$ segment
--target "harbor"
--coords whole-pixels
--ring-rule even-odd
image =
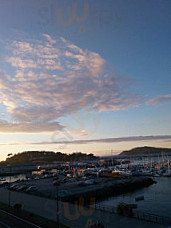
[[[171,0],[97,0],[93,1],[89,0],[28,0],[0,0],[2,3],[0,9],[0,130],[0,228],[171,228],[171,89],[170,45],[171,35]]]
[[[69,204],[71,208],[82,199],[81,204],[87,211],[90,206],[97,212],[93,216],[94,219],[100,213],[114,214],[117,218],[117,206],[122,203],[129,205],[136,205],[137,209],[133,209],[133,215],[131,219],[131,225],[133,220],[155,224],[159,226],[170,225],[171,219],[169,197],[170,199],[170,177],[163,174],[170,172],[170,163],[167,156],[162,162],[155,159],[138,159],[131,160],[125,159],[118,159],[109,158],[101,160],[81,162],[69,162],[58,164],[56,168],[49,165],[45,165],[39,166],[31,172],[23,174],[11,176],[1,176],[1,190],[6,193],[11,192],[11,205],[13,206],[18,200],[14,202],[13,197],[17,194],[21,195],[22,201],[26,197],[36,197],[51,201],[55,203],[57,198],[57,189],[58,191],[58,198],[60,206],[60,210],[64,217],[66,213],[67,207],[63,205]],[[65,218],[61,217],[64,224],[74,224],[74,222]],[[22,207],[28,210],[27,206],[22,203]],[[109,221],[107,227],[113,227]],[[84,220],[84,224],[86,227],[86,223]]]

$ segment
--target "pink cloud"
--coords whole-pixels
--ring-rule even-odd
[[[53,131],[58,132],[63,131],[61,130],[65,127],[56,122],[52,122],[54,123],[48,122],[41,122],[37,123],[33,122],[19,122],[21,123],[13,122],[8,123],[10,122],[0,120],[0,132],[5,133],[36,133],[49,132],[53,132]]]
[[[10,50],[9,56],[6,56],[5,60],[8,67],[3,69],[4,73],[0,73],[0,96],[3,103],[7,108],[8,113],[13,121],[18,124],[6,123],[1,124],[1,129],[8,130],[11,125],[11,131],[19,131],[24,128],[24,124],[32,132],[31,128],[36,123],[38,131],[49,129],[54,130],[53,125],[60,129],[61,126],[56,124],[57,120],[63,116],[70,115],[86,107],[91,107],[92,110],[101,111],[118,110],[139,105],[141,102],[141,97],[130,94],[119,76],[114,72],[109,71],[107,64],[105,59],[97,53],[88,50],[84,50],[77,46],[62,38],[53,39],[49,34],[44,34],[40,40],[18,41],[13,41],[8,49]],[[13,68],[14,74],[9,71],[9,67]]]
[[[161,103],[166,101],[170,101],[171,99],[171,94],[166,94],[168,95],[162,95],[152,99],[147,102],[147,104],[156,104]]]

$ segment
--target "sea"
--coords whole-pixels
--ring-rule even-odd
[[[128,193],[109,198],[98,203],[98,204],[106,206],[110,206],[117,207],[118,204],[122,202],[130,204],[137,204],[138,207],[135,210],[163,216],[171,218],[171,177],[154,177],[156,178],[152,178],[158,183],[151,185],[152,186],[141,188],[143,189],[136,190],[133,192]],[[144,200],[140,201],[135,201],[136,196],[140,196],[142,195],[144,196]]]
[[[11,182],[14,182],[18,180],[25,180],[26,179],[26,175],[22,174],[18,174],[20,175],[15,175],[11,176]],[[6,179],[5,180],[6,182],[10,182],[10,176],[6,176],[4,177],[5,176],[1,177]]]

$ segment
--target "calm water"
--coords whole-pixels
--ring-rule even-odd
[[[171,217],[171,177],[169,178],[157,177],[159,178],[155,178],[155,179],[158,183],[146,188],[145,188],[129,193],[110,198],[99,203],[102,205],[104,205],[117,206],[119,202],[131,203],[136,203],[138,206],[137,210],[152,213],[159,215],[167,216]],[[139,196],[140,195],[144,195],[144,201],[135,201],[135,197]]]
[[[22,174],[18,175],[11,176],[11,182],[18,181],[16,180],[21,180],[26,178],[26,175]],[[2,178],[5,178],[7,182],[10,182],[10,176],[6,176]],[[3,182],[3,181],[2,180],[2,182]]]

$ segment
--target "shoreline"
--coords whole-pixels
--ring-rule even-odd
[[[117,214],[111,214],[111,213],[98,210],[92,208],[88,209],[84,203],[79,202],[75,203],[63,202],[59,201],[59,212],[60,222],[66,226],[73,227],[80,227],[87,228],[87,224],[93,222],[100,221],[106,224],[106,228],[113,228],[114,223],[118,227],[125,227],[129,224],[132,228],[157,228],[155,227],[162,228],[165,226],[141,220],[127,217],[124,217]],[[39,197],[31,194],[27,194],[23,192],[18,192],[12,191],[12,198],[11,205],[13,206],[17,203],[22,204],[22,210],[32,214],[34,214],[55,222],[56,220],[56,200],[43,197]],[[3,187],[0,191],[2,196],[0,201],[7,204],[8,202],[8,190]],[[137,181],[136,183],[140,182],[140,180]]]

